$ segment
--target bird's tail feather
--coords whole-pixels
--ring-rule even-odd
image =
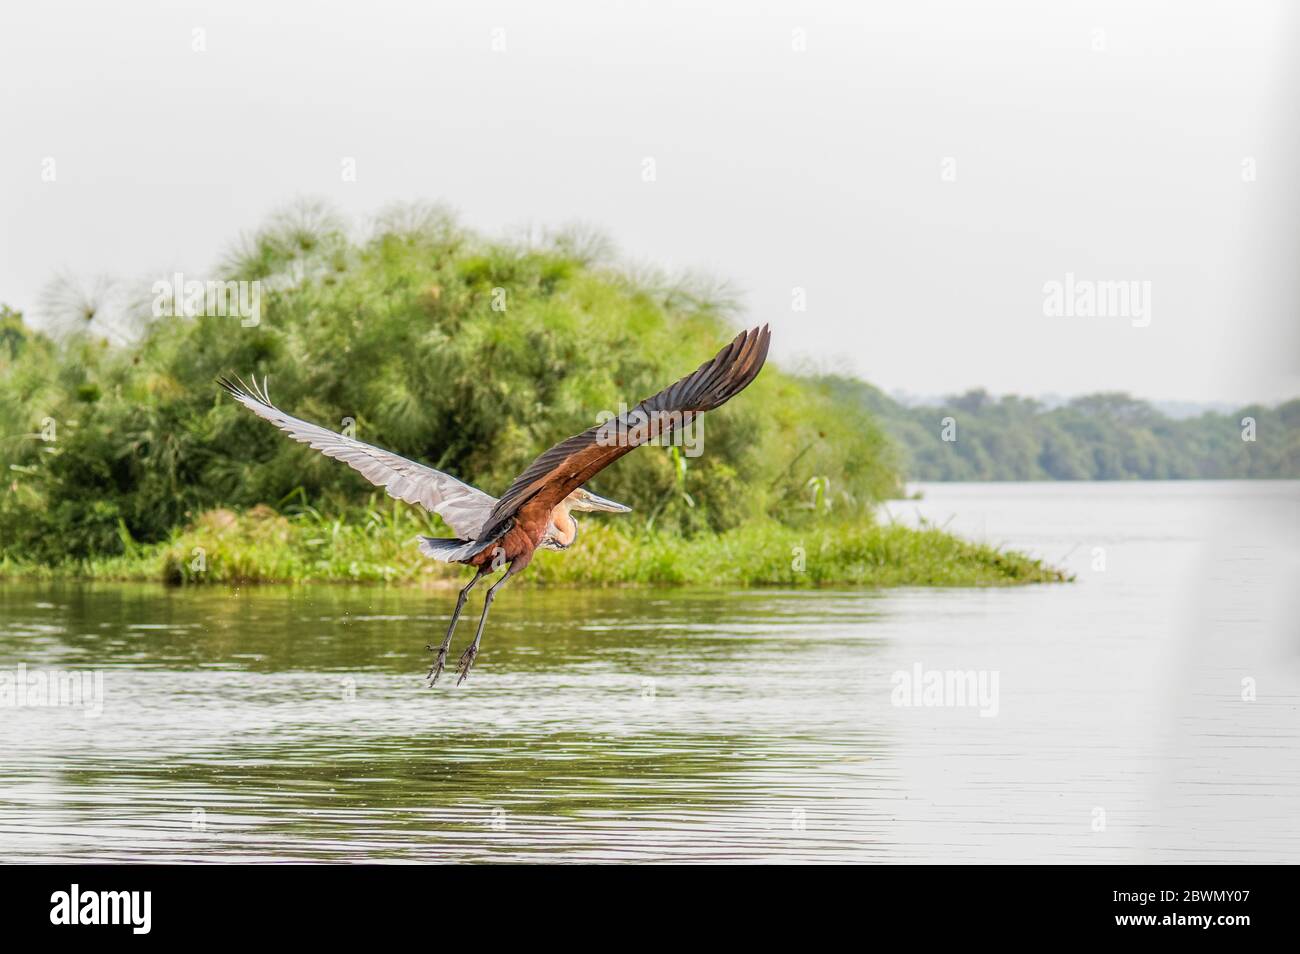
[[[419,546],[422,553],[435,559],[445,562],[463,562],[477,555],[489,547],[494,545],[499,537],[468,541],[460,538],[438,538],[421,536]]]
[[[452,562],[473,554],[474,542],[456,538],[439,538],[420,536],[419,550],[425,555],[444,562]]]

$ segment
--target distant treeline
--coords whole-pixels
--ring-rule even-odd
[[[821,380],[835,399],[850,401],[873,413],[899,446],[908,478],[931,481],[1300,478],[1300,399],[1271,408],[1253,404],[1231,414],[1207,413],[1188,419],[1171,419],[1148,403],[1118,392],[1079,397],[1052,409],[1034,400],[1012,396],[996,397],[979,390],[948,398],[934,406],[903,406],[867,383],[834,375]]]

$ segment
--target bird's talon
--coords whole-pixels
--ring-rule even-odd
[[[466,679],[476,657],[477,653],[477,649],[471,645],[462,656],[458,664],[459,678],[457,682],[458,686],[462,684]]]
[[[431,688],[436,684],[441,673],[445,669],[446,650],[440,650],[437,659],[430,669],[427,675],[428,683],[428,687]]]

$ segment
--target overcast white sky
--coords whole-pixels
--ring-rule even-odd
[[[104,3],[44,2],[0,6],[0,68],[4,145],[0,153],[0,300],[29,311],[53,273],[202,276],[233,237],[297,194],[322,195],[359,217],[394,199],[442,198],[484,231],[582,220],[609,232],[630,259],[711,272],[738,285],[751,320],[772,322],[776,359],[855,371],[882,387],[936,395],[982,385],[996,392],[1072,393],[1118,388],[1153,398],[1213,401],[1277,400],[1300,395],[1298,13],[1279,2],[909,3],[320,2]],[[1150,319],[1046,317],[1043,285],[1070,272],[1079,280],[1151,282]],[[356,159],[356,182],[341,181],[343,158]],[[807,311],[792,311],[792,289],[806,289]],[[57,180],[42,181],[45,158],[54,157]],[[643,181],[644,158],[654,158],[656,181]],[[199,28],[207,51],[192,49]]]

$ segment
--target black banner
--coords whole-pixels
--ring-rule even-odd
[[[1003,936],[1094,937],[1099,935],[1183,942],[1198,936],[1225,943],[1274,935],[1290,926],[1293,873],[1289,869],[1254,867],[1190,867],[1070,868],[880,867],[850,872],[821,871],[815,887],[802,876],[793,885],[784,871],[728,875],[726,881],[694,882],[695,872],[675,873],[660,884],[658,872],[609,873],[594,890],[588,874],[555,872],[539,883],[527,872],[504,874],[437,867],[268,865],[264,866],[7,867],[0,873],[7,938],[140,941],[151,939],[340,941],[419,932],[428,917],[483,926],[539,924],[561,917],[595,924],[616,911],[621,922],[676,933],[684,909],[694,909],[691,919],[717,922],[717,930],[756,913],[793,922],[855,919],[866,930],[919,931],[918,939],[987,940]]]

